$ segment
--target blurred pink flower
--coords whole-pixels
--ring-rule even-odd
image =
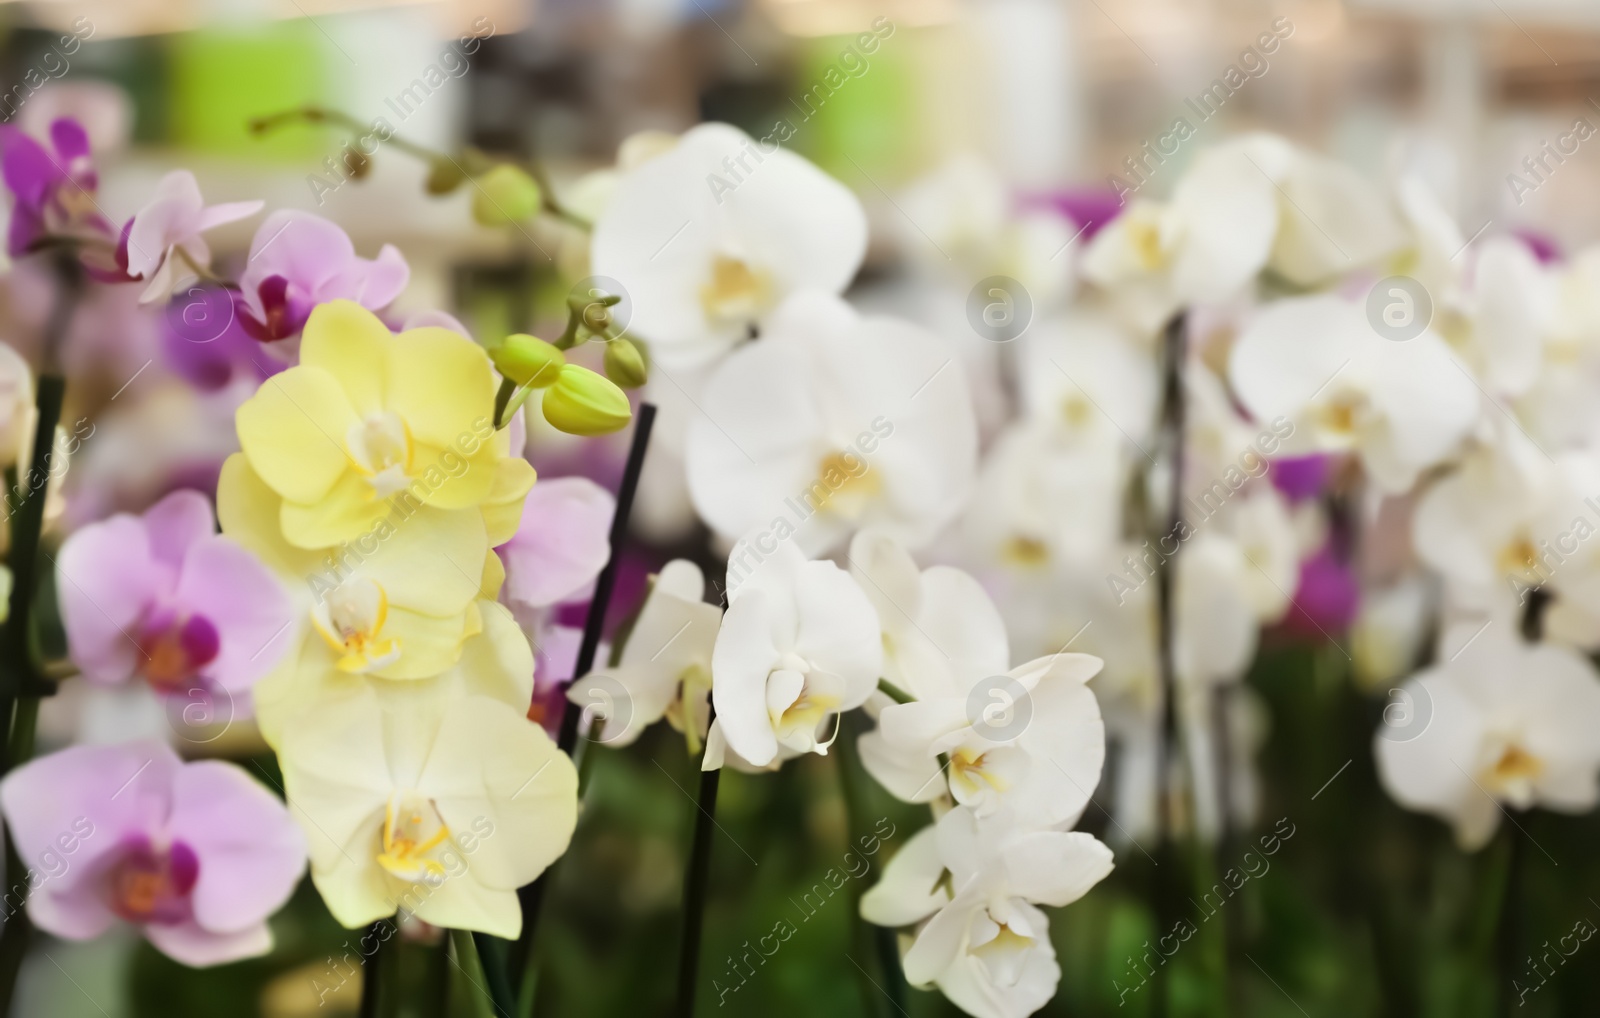
[[[255,338],[268,343],[298,334],[315,305],[337,299],[350,299],[373,311],[386,307],[401,293],[409,279],[409,268],[397,248],[386,244],[374,260],[357,257],[351,240],[338,225],[307,212],[281,209],[267,217],[253,239],[247,264],[239,279],[245,305],[243,323]]]
[[[72,659],[91,683],[114,684],[142,675],[158,693],[191,697],[221,693],[228,698],[246,691],[274,665],[293,640],[280,638],[293,620],[290,599],[272,573],[243,548],[215,532],[211,505],[199,492],[185,490],[169,494],[140,517],[122,514],[81,529],[66,540],[60,552],[58,595]]]
[[[124,231],[119,246],[119,256],[132,277],[148,281],[140,300],[151,301],[169,294],[176,278],[191,268],[179,257],[180,251],[190,261],[202,267],[209,267],[210,251],[201,234],[210,229],[254,215],[265,203],[257,200],[206,206],[194,174],[186,170],[174,170],[162,178],[149,202],[136,213]]]
[[[512,539],[497,549],[507,570],[503,598],[514,609],[543,609],[566,601],[581,600],[609,558],[609,532],[615,510],[615,497],[593,481],[579,476],[537,481],[526,497],[519,529]]]
[[[28,253],[46,236],[71,236],[83,239],[98,237],[109,243],[102,252],[85,246],[82,257],[86,268],[100,279],[126,279],[115,263],[109,242],[117,235],[114,227],[102,213],[95,198],[99,179],[91,159],[89,139],[83,127],[74,119],[63,117],[50,123],[48,148],[13,125],[0,125],[0,176],[15,198],[7,240],[7,252],[14,258]]]
[[[118,919],[137,925],[156,948],[186,965],[201,967],[267,954],[273,944],[266,920],[288,900],[306,867],[305,838],[283,804],[237,766],[219,761],[182,762],[168,745],[152,740],[111,747],[75,747],[23,764],[0,784],[0,800],[20,858],[40,866],[27,905],[30,918],[40,929],[70,940],[98,938]]]
[[[1301,563],[1299,580],[1290,610],[1282,622],[1289,631],[1308,638],[1330,638],[1347,630],[1354,620],[1360,597],[1359,585],[1350,567],[1338,558],[1331,543]]]

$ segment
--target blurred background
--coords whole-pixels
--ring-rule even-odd
[[[792,147],[849,185],[869,208],[874,240],[856,296],[889,293],[919,253],[904,242],[903,189],[956,155],[977,153],[1021,196],[1053,203],[1103,202],[1128,164],[1183,116],[1198,136],[1147,173],[1141,193],[1162,196],[1203,146],[1249,128],[1276,131],[1385,180],[1405,168],[1425,175],[1467,235],[1490,226],[1569,252],[1600,236],[1600,139],[1583,146],[1546,179],[1530,177],[1523,160],[1583,120],[1600,126],[1600,4],[1590,0],[468,0],[63,0],[0,5],[0,115],[35,132],[63,112],[86,120],[102,171],[101,203],[126,216],[172,166],[192,167],[211,202],[264,198],[269,208],[306,208],[341,224],[364,257],[394,243],[413,270],[401,311],[450,308],[477,333],[559,332],[560,300],[586,258],[582,236],[546,218],[522,231],[475,226],[468,191],[425,197],[426,164],[380,147],[355,171],[345,157],[353,132],[299,119],[252,132],[252,120],[309,106],[339,111],[425,146],[537,157],[566,202],[582,207],[588,172],[610,167],[628,136],[722,119],[759,137],[788,121]],[[1369,744],[1383,702],[1354,689],[1341,653],[1286,632],[1270,634],[1248,681],[1271,708],[1260,756],[1261,802],[1251,839],[1284,816],[1295,831],[1236,907],[1227,933],[1253,961],[1222,979],[1223,933],[1211,926],[1173,963],[1173,1014],[1493,1014],[1492,951],[1495,853],[1457,854],[1442,824],[1399,811],[1377,788]],[[894,802],[858,774],[849,752],[800,760],[772,777],[725,777],[702,967],[701,1015],[955,1015],[943,997],[897,987],[846,902],[877,878],[851,875],[821,908],[801,906],[866,834],[882,838],[873,871],[926,820],[926,811]],[[626,754],[595,749],[586,811],[545,919],[540,1014],[563,1017],[669,1013],[695,768],[671,731],[659,725]],[[353,1015],[359,980],[327,977],[345,939],[308,887],[277,922],[280,950],[269,958],[197,974],[179,968],[130,935],[77,946],[44,940],[27,966],[20,1013],[43,1016]],[[1052,922],[1064,975],[1050,1015],[1153,1014],[1153,993],[1118,994],[1155,926],[1146,906],[1151,861],[1124,841],[1113,878]],[[1529,870],[1527,929],[1565,934],[1582,915],[1599,923],[1595,820],[1536,815],[1529,830],[1559,863]],[[193,412],[145,400],[115,423],[85,469],[105,484],[89,515],[144,505],[137,420]],[[637,508],[645,552],[630,572],[634,603],[649,568],[705,540],[685,527],[681,492],[656,489]],[[117,317],[82,369],[116,386],[161,342],[154,329]],[[1600,968],[1581,957],[1517,1014],[1593,1014]],[[619,450],[551,440],[531,454],[544,470],[616,479]],[[233,433],[197,412],[182,455],[209,464]],[[1208,118],[1192,105],[1232,63],[1251,78]],[[735,960],[784,918],[799,931],[751,972]],[[7,321],[37,318],[26,277],[12,276],[0,294]],[[255,224],[240,223],[212,234],[220,259],[239,258]],[[848,73],[822,104],[808,102],[816,82],[841,65]],[[883,37],[874,52],[843,56],[874,27]],[[1240,57],[1276,25],[1276,51]],[[1082,826],[1106,836],[1107,813],[1091,807]],[[416,971],[419,1014],[435,973]]]

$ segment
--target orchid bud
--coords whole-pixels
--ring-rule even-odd
[[[472,213],[475,220],[482,225],[493,226],[519,222],[530,218],[538,212],[541,201],[541,194],[538,184],[524,171],[510,163],[501,163],[476,179],[477,188],[473,198]]]
[[[637,388],[648,382],[648,368],[642,351],[628,339],[618,338],[606,343],[603,364],[606,377],[626,389]]]
[[[448,158],[437,158],[431,161],[429,171],[425,181],[425,191],[431,195],[447,195],[457,189],[466,178],[466,174],[456,161]]]
[[[500,373],[519,385],[542,388],[554,384],[566,361],[563,353],[551,344],[529,334],[514,334],[507,337],[502,344],[491,352],[491,360]]]
[[[543,401],[543,415],[552,426],[564,433],[581,436],[597,436],[621,430],[631,418],[632,411],[627,397],[622,390],[604,376],[578,365],[568,363],[561,368],[558,379],[546,392]]]

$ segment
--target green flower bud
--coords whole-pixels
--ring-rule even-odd
[[[518,384],[542,388],[555,383],[566,361],[563,353],[551,344],[531,335],[514,334],[507,337],[500,346],[490,352],[491,360],[502,375]]]
[[[642,351],[628,339],[619,338],[606,342],[603,363],[606,376],[625,389],[637,388],[645,384],[648,379],[648,367]]]
[[[538,184],[524,171],[510,163],[501,163],[476,179],[477,186],[473,197],[472,212],[474,219],[482,225],[495,226],[524,221],[537,213],[540,207],[541,195]]]
[[[615,432],[627,425],[632,415],[631,405],[623,391],[605,377],[584,367],[568,363],[561,368],[557,382],[545,392],[542,407],[545,418],[556,429],[571,435],[594,436]]]
[[[451,193],[465,181],[466,175],[456,161],[444,158],[437,158],[431,162],[425,185],[426,192],[431,195],[442,195]]]

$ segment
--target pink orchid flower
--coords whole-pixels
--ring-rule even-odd
[[[307,854],[303,833],[282,802],[235,765],[218,761],[183,762],[165,743],[148,741],[105,747],[78,746],[34,760],[0,781],[0,801],[20,858],[29,867],[27,910],[36,926],[61,938],[84,941],[100,936],[119,919],[137,926],[156,948],[185,965],[204,967],[269,953],[273,942],[266,920],[288,900],[304,871]]]
[[[401,293],[409,279],[409,267],[396,247],[386,244],[372,261],[357,256],[349,236],[336,224],[310,213],[296,210],[279,210],[268,216],[254,236],[246,266],[239,279],[244,304],[242,324],[258,341],[271,342],[299,334],[315,305],[338,299],[350,299],[375,312],[386,307]]]
[[[167,296],[179,276],[190,270],[189,261],[200,267],[209,267],[210,251],[201,234],[210,229],[254,215],[265,205],[259,200],[205,206],[195,175],[187,170],[175,170],[162,177],[150,201],[135,214],[123,236],[127,269],[131,277],[148,280],[140,302],[150,302]]]
[[[158,692],[171,696],[236,698],[270,670],[293,641],[285,637],[294,617],[290,598],[274,575],[245,549],[215,532],[211,504],[199,492],[184,490],[169,494],[140,517],[120,514],[77,531],[63,545],[58,560],[58,593],[71,656],[89,682],[114,685],[139,675]]]
[[[497,549],[507,570],[503,598],[513,609],[535,610],[582,598],[609,558],[609,533],[615,509],[615,496],[594,482],[584,477],[565,477],[538,481],[527,494],[517,535]]]

